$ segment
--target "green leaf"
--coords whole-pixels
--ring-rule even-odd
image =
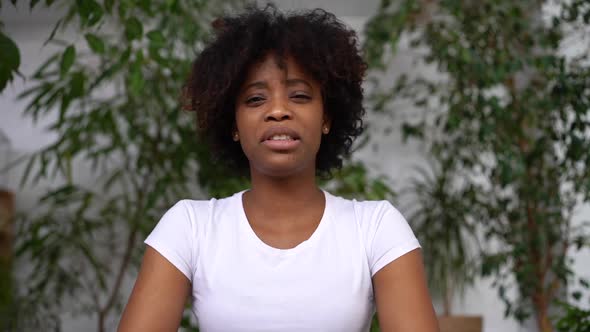
[[[141,37],[143,33],[143,27],[140,21],[135,17],[131,17],[126,21],[125,26],[125,35],[128,40],[132,40],[137,39]]]
[[[61,96],[61,100],[59,116],[59,122],[62,123],[65,121],[66,113],[73,99],[71,94],[67,93],[63,93]]]
[[[76,3],[78,8],[78,12],[82,21],[82,25],[90,27],[94,25],[100,21],[103,16],[104,12],[100,4],[93,0],[77,0]]]
[[[91,50],[98,54],[103,54],[105,50],[105,45],[103,40],[99,37],[93,34],[89,33],[87,33],[86,35],[85,33],[85,38]]]
[[[32,155],[28,161],[22,176],[21,179],[19,186],[22,187],[26,184],[30,176],[32,169],[35,164],[36,155]]]
[[[2,50],[0,53],[0,92],[4,90],[8,82],[12,82],[14,73],[18,73],[18,69],[20,65],[20,53],[18,48],[16,44],[8,37],[0,31],[0,50]]]
[[[137,68],[134,67],[131,72],[130,77],[130,89],[131,93],[137,96],[140,95],[144,85],[144,81],[142,71],[141,73],[141,68],[137,67]]]
[[[73,64],[76,56],[76,51],[74,46],[70,44],[66,49],[62,55],[62,56],[60,64],[60,74],[62,78],[66,75]]]
[[[72,78],[70,82],[70,96],[73,98],[77,98],[82,97],[85,93],[85,85],[86,77],[84,73],[82,72],[75,72],[72,76]]]
[[[582,295],[583,294],[579,291],[574,291],[573,293],[572,291],[572,296],[575,300],[579,301],[581,299]]]
[[[151,30],[153,31],[149,31],[146,35],[147,37],[150,41],[151,46],[156,47],[160,47],[164,46],[166,41],[164,36],[161,31],[157,30]]]
[[[53,30],[52,31],[49,36],[44,43],[43,46],[47,45],[50,41],[52,41],[57,31],[61,25],[63,21],[63,19],[59,19],[54,26]]]
[[[129,78],[130,90],[132,94],[136,96],[140,95],[143,89],[144,85],[144,79],[142,71],[142,66],[144,57],[142,52],[138,51],[135,55],[135,61],[130,64],[130,74]]]

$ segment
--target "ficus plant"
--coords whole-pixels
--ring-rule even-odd
[[[57,47],[27,79],[29,88],[19,96],[28,102],[22,115],[34,120],[44,117],[52,119],[48,129],[59,138],[24,159],[22,185],[37,186],[41,194],[32,211],[21,211],[16,222],[16,264],[20,266],[18,279],[14,283],[14,301],[1,319],[7,330],[60,330],[62,313],[96,319],[96,331],[112,330],[126,300],[123,296],[125,282],[134,279],[144,250],[143,241],[165,211],[179,199],[224,196],[248,187],[248,179],[231,175],[224,167],[213,163],[207,148],[197,137],[194,118],[182,110],[180,94],[192,62],[210,35],[210,21],[223,11],[237,10],[244,5],[241,1],[155,0],[13,1],[14,5],[27,5],[34,11],[45,5],[63,8],[63,15],[48,34],[46,43]],[[332,179],[321,182],[336,194],[359,198],[393,199],[386,177],[371,177],[363,163],[349,161]],[[20,58],[17,44],[0,30],[0,91],[18,75]],[[197,329],[186,314],[181,323],[188,331]],[[49,183],[49,187],[39,186],[40,182]]]
[[[372,66],[387,69],[400,41],[407,42],[417,66],[434,70],[401,75],[392,88],[381,84],[374,97],[384,112],[393,111],[392,100],[410,101],[419,115],[403,125],[405,135],[428,143],[434,154],[452,162],[451,167],[461,174],[466,186],[471,188],[470,194],[462,197],[469,216],[487,244],[480,253],[480,269],[483,276],[493,277],[494,285],[505,304],[505,314],[522,322],[532,317],[541,332],[556,331],[551,319],[554,305],[564,294],[564,290],[574,274],[569,254],[586,246],[588,238],[584,224],[573,224],[575,208],[590,201],[590,73],[588,45],[583,45],[583,52],[567,51],[567,42],[590,25],[588,1],[496,0],[492,1],[452,0],[441,1],[419,0],[384,1],[378,12],[367,25],[366,42],[367,56]]]
[[[556,323],[556,330],[559,332],[581,332],[590,330],[590,310],[587,305],[590,301],[590,297],[588,296],[588,292],[590,289],[590,284],[586,278],[579,278],[567,286],[572,286],[571,297],[571,301],[560,301],[557,305],[561,307],[563,313],[557,317],[555,317]]]
[[[97,319],[97,331],[109,331],[122,306],[121,288],[130,271],[137,267],[142,253],[142,242],[164,211],[178,199],[198,193],[198,174],[213,166],[198,162],[205,152],[199,149],[192,118],[180,110],[178,97],[192,60],[209,33],[207,23],[221,10],[236,6],[238,2],[170,1],[48,1],[45,6],[62,6],[64,13],[47,36],[47,42],[57,46],[58,51],[48,57],[28,79],[31,87],[19,95],[29,101],[22,114],[33,119],[57,114],[48,129],[59,138],[27,158],[22,185],[36,185],[42,180],[52,183],[41,196],[34,210],[23,213],[16,223],[16,258],[27,265],[16,283],[20,287],[12,318],[15,331],[60,326],[58,313],[68,311],[74,315],[91,315]],[[242,182],[219,181],[217,185],[225,188],[240,186]],[[73,39],[64,40],[62,36],[67,30],[76,32]],[[43,4],[31,0],[31,11]]]

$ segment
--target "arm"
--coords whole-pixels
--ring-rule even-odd
[[[391,262],[375,273],[373,280],[379,324],[381,332],[439,332],[437,319],[431,301],[426,284],[425,275],[420,250],[416,249]]]
[[[147,245],[137,280],[134,287],[119,324],[118,332],[142,331],[146,332],[155,331],[161,332],[168,331],[178,331],[184,308],[190,288],[190,282],[185,275],[154,249]]]

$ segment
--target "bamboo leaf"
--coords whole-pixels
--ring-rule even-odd
[[[32,155],[28,161],[22,176],[21,178],[20,185],[18,185],[22,188],[27,182],[30,175],[32,169],[35,163],[36,155]]]
[[[83,72],[79,71],[73,74],[70,83],[70,97],[74,99],[82,97],[86,93],[85,88],[86,76]]]
[[[74,46],[70,44],[65,50],[62,55],[60,65],[60,74],[62,78],[66,75],[72,66],[75,60],[76,55],[76,51]]]
[[[57,61],[60,57],[60,53],[55,53],[55,54],[48,58],[43,64],[39,66],[32,76],[33,78],[37,79],[41,79],[45,77],[46,77],[45,71],[48,67],[57,62]]]
[[[46,46],[49,42],[53,40],[57,31],[61,25],[64,21],[63,19],[59,19],[54,26],[49,36],[45,41],[43,45],[44,46]]]

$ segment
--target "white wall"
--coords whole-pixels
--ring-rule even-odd
[[[25,102],[16,100],[16,95],[31,84],[19,78],[0,95],[0,128],[11,140],[16,156],[36,150],[56,138],[53,134],[47,133],[44,128],[50,119],[42,119],[37,124],[21,115]],[[22,63],[21,71],[27,76],[45,58],[51,53],[50,47],[41,47],[53,25],[56,15],[48,12],[38,13],[32,16],[25,9],[17,13],[7,4],[0,15],[2,21],[6,23],[5,30],[17,43],[21,51]],[[417,144],[403,144],[397,135],[391,135],[380,140],[378,154],[369,147],[355,156],[366,160],[375,172],[387,174],[393,179],[395,185],[401,185],[413,172],[415,165],[422,163],[422,149]],[[503,319],[503,305],[499,300],[489,280],[480,280],[467,293],[463,300],[457,299],[454,307],[456,314],[481,315],[484,317],[484,332],[509,332],[532,331],[532,329],[519,327],[514,321]],[[294,8],[321,7],[334,12],[354,28],[360,31],[367,17],[377,9],[378,0],[373,0],[360,2],[351,0],[343,1],[333,0],[311,1],[284,0],[278,2],[281,8]],[[18,180],[23,167],[13,170],[9,175],[8,187],[17,193],[17,208],[26,209],[33,205],[39,191],[33,188],[18,188]],[[96,321],[86,319],[72,318],[66,312],[64,331],[95,331]],[[411,52],[402,47],[393,67],[401,70],[413,68]],[[576,256],[575,270],[584,275],[590,275],[590,255],[585,252]],[[388,121],[399,121],[399,118],[388,119],[374,115],[367,120],[372,126],[372,133],[378,133],[379,124]],[[576,220],[590,219],[590,209],[580,210]],[[132,277],[126,286],[125,297],[130,292]]]

